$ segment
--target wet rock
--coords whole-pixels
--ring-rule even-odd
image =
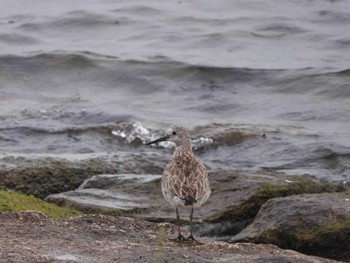
[[[86,213],[102,213],[112,215],[131,215],[147,217],[161,205],[166,207],[166,203],[162,197],[160,189],[160,175],[116,174],[105,174],[94,176],[87,180],[76,190],[48,196],[46,200],[63,206],[74,207]]]
[[[161,160],[157,160],[157,156],[148,153],[138,154],[121,154],[107,155],[82,154],[80,155],[55,155],[45,156],[41,155],[25,156],[7,156],[0,158],[0,189],[8,189],[13,190],[43,198],[51,194],[59,193],[76,189],[87,179],[96,174],[111,173],[157,173],[161,172],[164,165]]]
[[[311,178],[296,176],[288,176],[282,173],[241,173],[236,178],[230,177],[225,170],[216,176],[216,181],[212,184],[214,193],[210,201],[219,208],[215,213],[208,215],[206,222],[211,224],[201,232],[206,235],[219,236],[226,241],[242,230],[253,221],[261,206],[268,200],[273,198],[308,193],[341,192],[345,190],[341,183],[333,183],[325,181],[316,180],[315,178]]]
[[[63,158],[54,158],[50,157],[44,158],[6,157],[1,160],[2,163],[6,163],[6,167],[2,167],[0,174],[0,187],[4,189],[9,189],[19,191],[28,194],[32,194],[38,197],[43,198],[52,193],[56,193],[66,191],[77,188],[85,179],[92,175],[102,171],[117,172],[116,168],[109,164],[101,158],[95,158],[84,160],[71,161]],[[10,166],[11,163],[13,167]]]
[[[246,242],[269,243],[275,244],[280,247],[293,249],[310,254],[323,256],[346,261],[350,261],[350,192],[332,193],[299,195],[271,199],[262,206],[253,223],[237,235],[232,238],[230,242]]]
[[[144,218],[153,222],[174,221],[174,209],[170,207],[165,201],[162,195],[160,187],[160,175],[115,174],[113,175],[97,175],[85,181],[77,190],[48,196],[45,200],[61,205],[68,206],[72,206],[86,212],[100,212],[108,214],[126,214]],[[196,221],[213,217],[218,213],[220,213],[233,204],[238,203],[252,195],[263,183],[271,180],[276,181],[276,177],[259,174],[250,175],[232,171],[220,172],[210,173],[212,195],[206,204],[196,210],[194,216]],[[184,222],[188,220],[188,211],[181,211]],[[285,180],[281,176],[280,180],[282,184]]]
[[[200,238],[204,245],[198,245],[191,243],[180,244],[169,240],[173,235],[174,226],[166,223],[159,224],[131,218],[100,215],[84,215],[64,219],[54,220],[46,217],[41,213],[27,211],[29,212],[5,213],[0,214],[0,263],[15,262],[35,262],[44,263],[53,262],[67,263],[78,262],[121,262],[125,263],[138,262],[179,262],[183,263],[196,262],[231,262],[244,263],[257,262],[261,263],[280,262],[307,263],[330,263],[335,261],[317,257],[304,255],[291,250],[284,250],[272,245],[256,244],[231,244],[215,241],[209,238]]]
[[[292,177],[277,173],[254,173],[231,171],[210,172],[212,194],[208,201],[201,207],[195,210],[194,220],[202,223],[195,227],[196,233],[203,235],[220,237],[228,240],[247,226],[259,211],[260,206],[270,198],[308,192],[338,191],[343,188],[327,183],[317,183],[301,177]],[[86,212],[102,213],[113,215],[130,215],[154,222],[175,222],[175,211],[164,200],[160,188],[160,175],[113,174],[115,175],[98,175],[86,180],[78,190],[48,196],[46,200],[60,205],[73,207]],[[188,223],[189,210],[180,209],[181,217],[184,223]]]

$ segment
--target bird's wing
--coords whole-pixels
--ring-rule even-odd
[[[186,178],[184,184],[184,188],[188,187],[188,191],[191,195],[196,201],[203,197],[204,194],[208,191],[209,185],[208,175],[207,171],[205,167],[202,163],[198,161],[197,163],[190,172]]]
[[[168,189],[172,194],[177,196],[181,199],[191,198],[197,201],[204,195],[207,190],[209,186],[208,176],[207,171],[204,165],[200,162],[196,160],[196,163],[192,163],[187,166],[179,165],[175,162],[167,165],[164,171],[164,175],[166,179],[168,185]]]

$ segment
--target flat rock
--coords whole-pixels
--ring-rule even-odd
[[[50,219],[38,212],[26,211],[14,213],[6,212],[0,214],[0,262],[6,263],[10,262],[23,263],[49,263],[98,262],[102,263],[119,262],[127,263],[132,262],[179,262],[183,263],[192,262],[229,262],[244,263],[255,262],[264,263],[279,262],[308,263],[330,263],[335,261],[313,256],[309,256],[290,250],[283,250],[273,245],[241,244],[230,244],[205,238],[200,239],[205,245],[196,245],[191,243],[179,244],[167,239],[174,236],[174,226],[167,223],[153,223],[137,219],[122,217],[115,217],[103,215],[85,215],[56,220]]]
[[[148,216],[153,212],[153,216],[157,215],[160,216],[161,211],[156,211],[158,207],[162,206],[166,207],[166,204],[161,195],[160,188],[160,175],[118,174],[104,174],[94,176],[84,182],[77,190],[65,192],[48,196],[45,200],[64,206],[71,206],[85,212],[95,212],[109,214],[131,214]]]
[[[65,192],[48,196],[46,200],[60,205],[71,206],[86,212],[90,211],[97,212],[108,213],[112,214],[116,211],[134,215],[152,221],[174,221],[174,209],[170,208],[163,198],[160,187],[160,181],[161,175],[115,174],[103,174],[94,176],[84,182],[77,190]],[[212,194],[207,203],[195,211],[195,220],[199,221],[206,220],[219,214],[233,206],[242,202],[247,199],[252,195],[263,185],[269,183],[276,185],[282,185],[287,184],[286,179],[280,174],[248,173],[233,171],[210,172]]]

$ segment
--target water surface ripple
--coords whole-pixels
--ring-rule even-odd
[[[79,154],[113,152],[156,152],[165,162],[172,152],[171,144],[162,144],[157,151],[143,145],[176,124],[190,128],[195,150],[211,170],[226,169],[278,170],[293,174],[308,174],[332,180],[350,180],[350,10],[350,1],[268,1],[264,0],[246,1],[179,1],[173,2],[155,1],[42,1],[15,0],[3,3],[0,12],[0,143],[3,154],[68,153]]]

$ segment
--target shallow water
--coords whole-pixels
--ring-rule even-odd
[[[282,171],[292,174],[309,174],[332,180],[350,180],[350,5],[349,1],[224,1],[217,3],[210,1],[65,1],[10,1],[3,3],[0,12],[0,146],[7,155],[21,153],[80,154],[110,152],[153,152],[166,162],[172,151],[168,143],[157,149],[144,146],[145,142],[155,138],[174,125],[181,125],[190,128],[197,153],[211,170],[232,168],[258,170],[262,169]],[[242,133],[243,138],[237,135],[237,130]]]

